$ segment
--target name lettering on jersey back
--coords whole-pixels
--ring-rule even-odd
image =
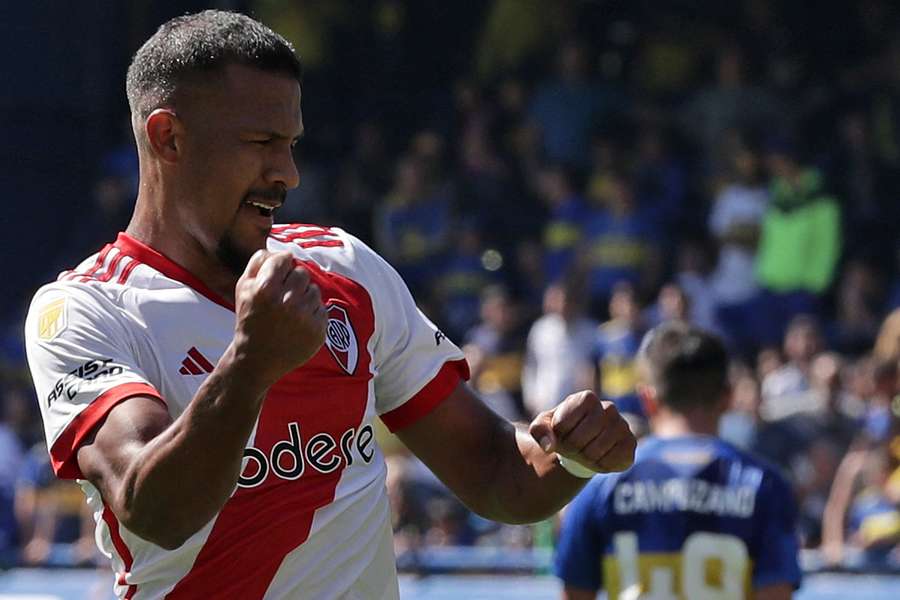
[[[753,514],[758,487],[750,485],[728,486],[713,484],[701,479],[676,478],[660,481],[646,481],[620,482],[614,491],[613,507],[614,513],[621,514],[686,511],[732,517],[747,518]]]
[[[90,360],[72,370],[56,382],[47,397],[48,406],[58,399],[62,398],[63,394],[71,401],[78,393],[83,383],[100,380],[122,374],[124,370],[121,365],[112,364],[113,358],[100,358]]]
[[[288,438],[275,443],[268,453],[258,448],[251,446],[244,449],[242,471],[237,486],[245,488],[254,488],[266,481],[270,474],[284,480],[296,480],[303,476],[308,467],[322,474],[329,474],[342,466],[352,466],[355,454],[366,464],[371,463],[374,457],[374,431],[371,425],[367,424],[357,429],[347,429],[338,440],[324,432],[314,434],[304,443],[299,422],[290,422],[287,427]]]

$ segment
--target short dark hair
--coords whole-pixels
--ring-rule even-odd
[[[728,385],[728,354],[723,344],[716,336],[685,322],[673,321],[662,324],[646,334],[639,352],[639,357],[645,365],[660,402],[678,411],[700,407],[713,407],[719,402]]]
[[[144,118],[157,108],[173,104],[178,86],[192,76],[211,72],[230,64],[238,64],[255,67],[266,71],[284,73],[302,83],[302,65],[291,44],[280,35],[261,23],[243,14],[217,10],[208,10],[197,13],[174,18],[161,25],[154,35],[148,39],[136,53],[128,70],[126,82],[126,91],[132,115]]]

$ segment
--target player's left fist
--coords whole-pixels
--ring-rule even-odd
[[[554,452],[578,463],[590,470],[599,473],[624,471],[632,465],[637,441],[625,420],[611,402],[601,401],[593,391],[582,391],[571,395],[553,409],[540,413],[530,425],[529,432],[545,452]]]

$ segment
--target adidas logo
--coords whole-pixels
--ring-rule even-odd
[[[182,366],[178,372],[183,375],[201,375],[205,373],[211,373],[215,366],[193,346],[187,352],[187,356],[182,362]]]

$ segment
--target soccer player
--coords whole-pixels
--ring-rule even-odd
[[[720,340],[687,324],[672,321],[648,332],[639,354],[640,393],[646,407],[653,435],[641,441],[633,467],[624,473],[594,478],[566,510],[554,568],[564,584],[564,600],[593,599],[603,587],[611,600],[641,599],[732,600],[747,598],[778,600],[790,598],[800,581],[795,507],[790,487],[771,467],[716,437],[718,422],[728,403],[727,354]]]
[[[97,520],[97,542],[116,570],[115,593],[125,599],[263,599],[396,598],[398,594],[382,456],[374,441],[373,422],[378,415],[470,508],[491,519],[523,523],[547,517],[566,503],[595,471],[622,470],[632,463],[635,441],[615,409],[587,391],[571,396],[526,427],[516,427],[490,412],[464,383],[468,371],[460,350],[420,313],[402,280],[379,256],[345,231],[309,225],[273,225],[273,214],[300,180],[291,152],[302,133],[300,64],[289,43],[260,23],[235,13],[208,11],[167,21],[137,52],[128,71],[127,89],[140,163],[140,185],[132,221],[116,240],[36,293],[25,326],[27,351],[54,469],[60,477],[78,479]]]

